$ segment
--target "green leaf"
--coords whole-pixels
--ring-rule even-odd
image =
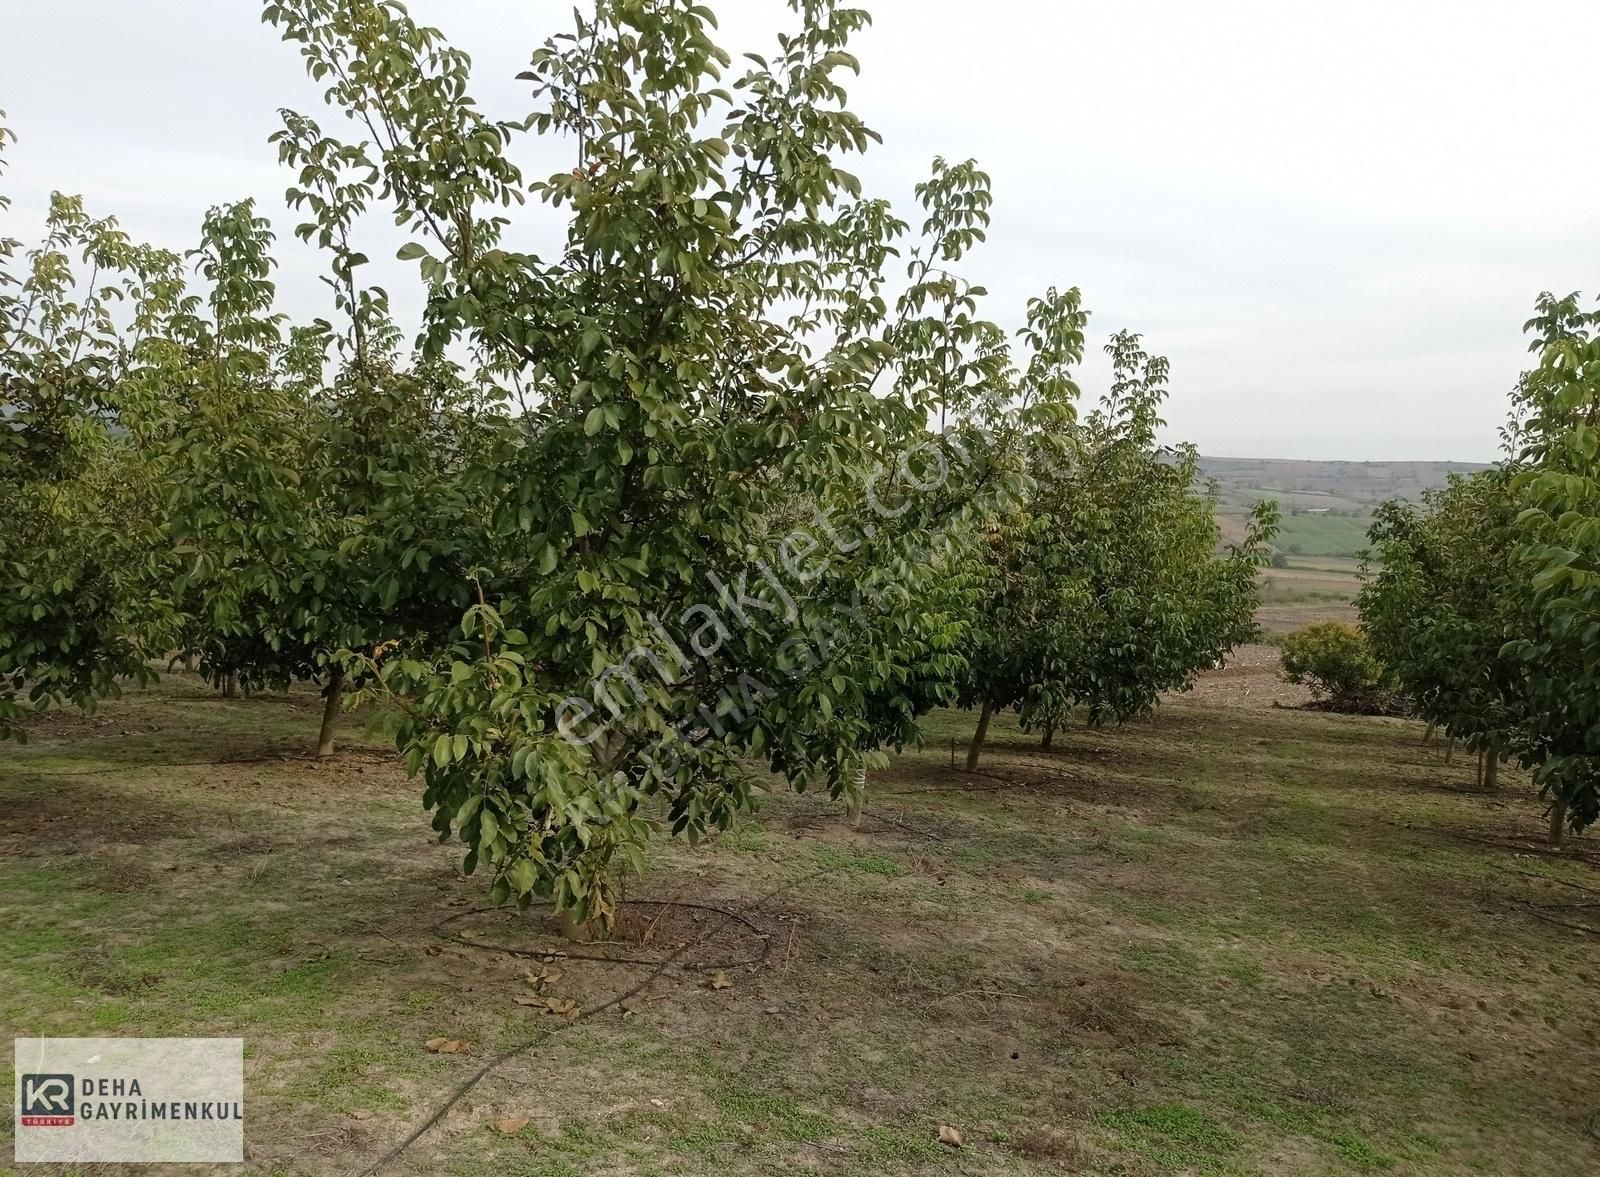
[[[524,858],[515,862],[507,873],[507,877],[512,887],[518,895],[530,894],[534,889],[536,882],[536,873],[532,862]]]

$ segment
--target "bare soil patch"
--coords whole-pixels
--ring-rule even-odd
[[[1304,687],[1283,681],[1281,656],[1277,647],[1263,643],[1237,647],[1222,668],[1200,674],[1190,695],[1195,700],[1207,704],[1231,707],[1299,707],[1311,702],[1310,692]]]

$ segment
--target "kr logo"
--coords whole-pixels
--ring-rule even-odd
[[[75,1122],[75,1095],[72,1075],[39,1074],[21,1076],[20,1124],[24,1127],[71,1127]]]

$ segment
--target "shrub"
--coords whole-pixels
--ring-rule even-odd
[[[1358,626],[1341,622],[1322,622],[1286,636],[1281,643],[1284,675],[1289,682],[1308,686],[1316,699],[1336,710],[1366,711],[1385,708],[1390,701],[1390,676],[1374,654],[1364,633]]]

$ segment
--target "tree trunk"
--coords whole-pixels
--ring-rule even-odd
[[[1449,765],[1453,763],[1453,757],[1455,746],[1455,741],[1454,737],[1450,737],[1447,744],[1445,759],[1445,764]]]
[[[197,667],[196,656],[192,651],[185,653],[183,661],[185,671],[192,674],[196,672]]]
[[[1435,723],[1429,722],[1427,726],[1421,743],[1426,746],[1432,743],[1434,738],[1436,727]]]
[[[856,788],[848,809],[852,828],[857,830],[861,828],[862,819],[866,795],[867,777],[867,768],[863,765],[855,769],[854,780]]]
[[[588,943],[598,938],[595,921],[579,921],[570,908],[562,911],[558,917],[561,935],[567,940],[580,943]]]
[[[1480,748],[1477,753],[1476,768],[1476,788],[1483,789],[1485,772],[1485,761],[1486,757],[1484,749]]]
[[[987,735],[992,715],[993,705],[987,701],[982,706],[975,735],[969,746],[966,762],[966,770],[971,773],[976,771]]]
[[[1498,785],[1497,777],[1498,773],[1499,758],[1497,750],[1491,749],[1487,759],[1484,772],[1483,785],[1486,789],[1491,790],[1497,789]]]
[[[1564,800],[1552,800],[1550,817],[1549,836],[1550,843],[1555,846],[1562,846],[1566,826],[1567,806]]]
[[[333,755],[335,743],[335,735],[340,715],[345,683],[345,675],[342,668],[337,668],[332,673],[324,693],[325,700],[318,745],[318,758],[325,758]]]
[[[1055,732],[1055,724],[1049,723],[1044,727],[1040,745],[1042,750],[1050,750],[1053,745],[1053,739]]]
[[[237,671],[228,671],[224,677],[222,687],[223,698],[236,700],[239,696],[239,679]]]

